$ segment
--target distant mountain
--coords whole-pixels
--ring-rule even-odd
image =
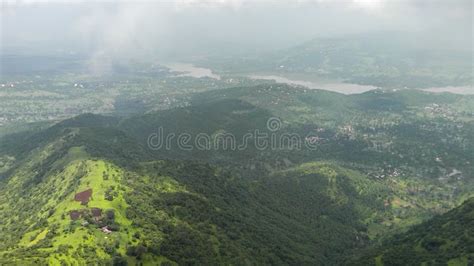
[[[222,62],[210,60],[204,64],[231,73],[239,72],[252,74],[261,73],[268,73],[308,80],[341,80],[351,83],[379,86],[386,88],[421,88],[451,86],[472,86],[471,49],[453,49],[446,45],[434,45],[426,40],[422,40],[415,34],[411,34],[392,32],[379,32],[344,36],[337,38],[317,38],[294,47],[262,55],[257,58],[250,57],[241,59],[234,59]]]
[[[474,261],[474,198],[471,198],[458,207],[446,213],[414,227],[404,234],[398,235],[385,242],[379,247],[374,248],[365,253],[356,260],[350,262],[349,265],[421,265],[425,264],[444,265],[471,265]]]

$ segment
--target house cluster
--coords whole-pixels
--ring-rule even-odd
[[[349,124],[350,125],[346,125],[339,127],[339,134],[341,134],[347,136],[351,139],[355,138],[355,130],[353,126]]]
[[[399,169],[395,168],[396,169],[389,169],[391,170],[386,169],[382,169],[382,171],[368,174],[371,176],[371,177],[382,180],[383,179],[397,177],[402,176],[403,172]],[[389,179],[392,180],[395,182],[397,182],[393,179]]]
[[[449,108],[450,107],[440,105],[435,103],[433,103],[429,105],[424,107],[424,109],[428,114],[432,115],[441,116],[445,118],[451,117],[451,116],[455,115],[455,112]]]

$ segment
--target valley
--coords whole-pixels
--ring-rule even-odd
[[[90,265],[122,266],[163,265],[327,265],[426,266],[431,265],[474,266],[474,106],[472,44],[472,2],[461,0],[441,1],[282,1],[274,2],[241,0],[197,1],[31,1],[2,1],[0,14],[0,266],[35,265],[69,266]]]
[[[2,221],[1,260],[7,263],[61,264],[104,263],[108,261],[131,264],[156,262],[184,264],[202,262],[213,264],[233,264],[243,260],[249,263],[274,264],[341,264],[353,256],[352,251],[387,241],[392,235],[410,230],[412,226],[449,211],[473,196],[472,137],[473,97],[450,94],[433,94],[416,90],[377,90],[351,95],[279,84],[262,84],[254,86],[213,90],[190,94],[184,106],[126,116],[81,115],[49,126],[36,128],[4,136],[0,148],[3,168],[0,188],[2,192],[0,214],[8,219]],[[243,150],[185,150],[178,147],[153,151],[147,144],[148,138],[159,127],[170,133],[190,133],[192,140],[199,133],[228,132],[238,137],[257,129],[268,131],[267,120],[278,116],[282,124],[277,134],[291,133],[316,138],[315,149],[296,149],[260,150],[251,146]],[[460,260],[465,259],[465,253],[460,253]]]

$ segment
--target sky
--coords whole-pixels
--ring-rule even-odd
[[[290,47],[318,37],[331,37],[377,31],[421,32],[427,36],[433,37],[433,44],[442,39],[449,46],[462,46],[469,42],[472,46],[472,0],[295,0],[209,0],[203,1],[191,0],[141,1],[132,0],[114,1],[47,0],[0,0],[1,32],[1,52],[20,51],[27,53],[86,53],[94,56],[121,57],[125,56],[136,57],[153,55],[160,56],[172,56],[177,54],[187,56],[217,52],[228,53],[268,51]]]

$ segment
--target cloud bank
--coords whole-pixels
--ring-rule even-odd
[[[439,1],[419,0],[298,0],[294,1],[256,0],[209,0],[205,1],[191,0],[142,1],[136,0],[107,1],[55,0],[3,0],[1,6],[1,39],[3,52],[13,48],[33,51],[68,52],[86,53],[101,60],[105,58],[142,57],[189,56],[219,52],[226,53],[267,51],[292,46],[316,37],[335,36],[373,31],[393,31],[422,32],[427,35],[450,41],[449,45],[472,45],[472,0]]]

